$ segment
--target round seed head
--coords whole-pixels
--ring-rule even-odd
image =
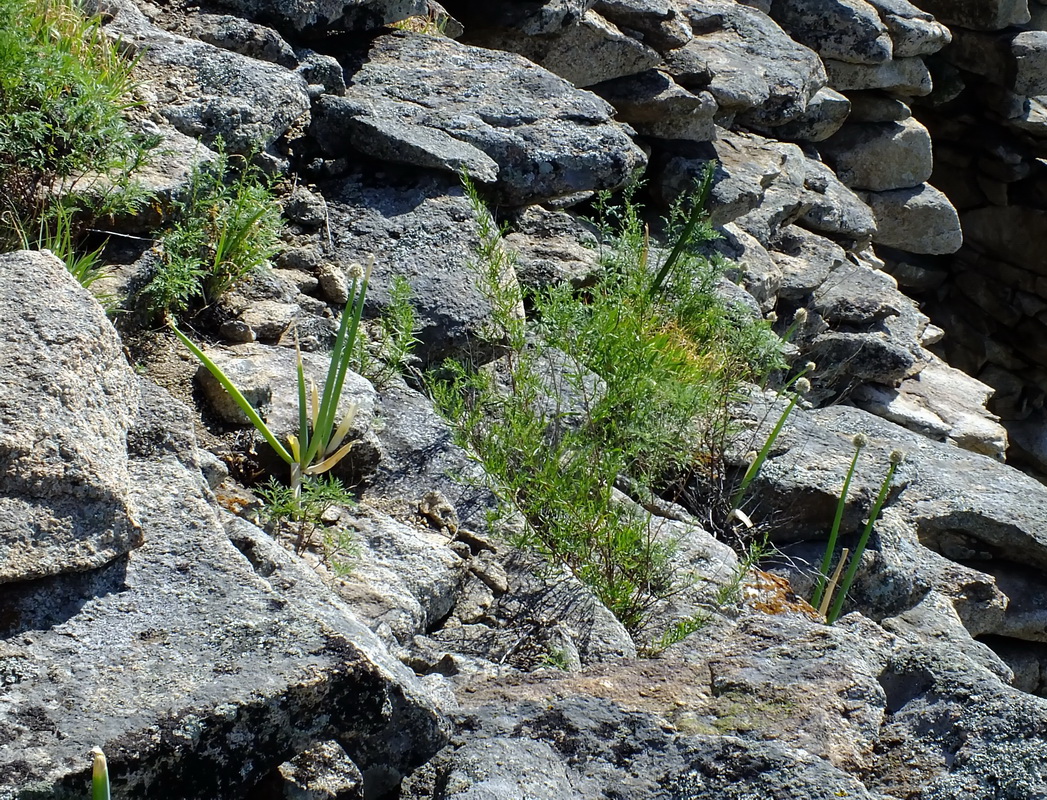
[[[852,441],[855,447],[858,449],[864,448],[868,443],[868,437],[863,433],[858,433],[853,437]]]
[[[808,318],[808,311],[806,307],[800,307],[795,311],[794,316],[794,320],[797,324],[801,325],[805,324]]]
[[[804,369],[804,373],[816,371],[817,366],[815,362],[811,361],[807,361],[805,365]]]
[[[363,268],[361,264],[354,262],[348,267],[347,272],[348,277],[352,280],[358,280],[363,277]]]
[[[772,311],[767,314],[765,318],[768,322],[773,324],[777,321],[778,317],[776,312]]]
[[[891,464],[897,466],[904,462],[906,456],[904,452],[900,450],[893,450],[890,454],[889,458]]]
[[[811,390],[811,383],[806,377],[800,377],[795,384],[795,389],[798,394],[805,395]]]

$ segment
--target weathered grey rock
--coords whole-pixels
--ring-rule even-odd
[[[409,302],[415,310],[418,342],[414,353],[425,363],[437,363],[452,356],[480,359],[493,356],[500,344],[500,335],[492,327],[491,302],[483,292],[475,260],[478,244],[475,214],[458,181],[445,175],[415,171],[409,174],[392,168],[381,172],[361,171],[321,187],[328,204],[333,248],[338,264],[366,263],[370,255],[377,255],[367,297],[366,314],[377,317],[391,302],[390,290],[394,276],[403,276],[411,287]],[[503,280],[515,282],[515,275],[509,272]]]
[[[801,0],[797,2],[776,2],[771,4],[770,16],[797,41],[811,48],[823,58],[858,64],[880,64],[892,58],[892,40],[875,7],[864,0]]]
[[[672,0],[597,0],[593,8],[602,15],[649,46],[662,53],[682,47],[693,37],[691,26]]]
[[[415,515],[424,496],[432,491],[439,491],[457,512],[460,526],[483,532],[488,528],[488,514],[499,506],[499,501],[486,487],[484,473],[474,459],[456,444],[448,423],[436,413],[430,400],[399,381],[381,388],[377,413],[384,423],[377,434],[381,449],[381,457],[376,470],[367,483],[364,496],[393,509],[399,515]]]
[[[494,50],[504,50],[517,53],[556,74],[578,87],[588,87],[606,80],[637,74],[656,66],[662,61],[658,53],[638,40],[624,33],[593,10],[588,10],[577,23],[565,28],[553,37],[539,37],[516,31],[481,33],[470,38],[471,43]]]
[[[752,236],[731,222],[722,228],[722,237],[709,245],[710,249],[726,257],[730,261],[725,275],[743,287],[757,302],[764,313],[771,311],[777,302],[782,280],[782,272],[766,249]]]
[[[847,124],[834,136],[820,144],[821,155],[834,169],[840,180],[850,188],[878,191],[916,187],[930,178],[933,167],[931,138],[926,128],[914,119],[910,118],[899,122]]]
[[[521,3],[502,0],[492,3],[485,0],[449,0],[445,5],[452,14],[463,23],[469,32],[511,29],[528,36],[556,35],[579,23],[586,12],[595,5],[595,0],[542,0]]]
[[[952,34],[946,26],[935,20],[933,16],[905,0],[868,0],[879,12],[890,33],[894,58],[905,58],[936,53],[951,42]]]
[[[548,661],[553,650],[567,650],[583,666],[636,657],[636,646],[624,627],[590,591],[565,569],[554,566],[536,554],[499,547],[481,570],[473,569],[460,602],[448,620],[425,637],[416,637],[413,650],[417,658],[431,670],[446,662],[456,660],[454,654],[465,654],[486,661],[489,672],[491,662],[529,671]],[[498,565],[501,579],[496,582],[483,573]],[[499,584],[506,586],[511,591],[501,591]],[[466,667],[471,673],[483,671]]]
[[[917,187],[878,192],[863,192],[859,194],[872,210],[876,223],[876,232],[873,236],[874,242],[916,254],[941,254],[956,252],[963,244],[963,234],[957,212],[943,193],[928,184],[923,184]]]
[[[216,154],[197,139],[184,135],[169,124],[158,125],[146,121],[142,126],[142,132],[159,137],[159,142],[142,165],[130,176],[130,185],[154,200],[148,206],[120,217],[118,223],[121,231],[144,234],[151,233],[165,224],[172,214],[176,202],[184,199],[191,187],[194,171],[204,169],[215,160]]]
[[[1000,461],[1004,460],[1008,442],[1007,432],[996,417],[985,409],[993,392],[992,388],[934,357],[917,375],[903,381],[895,388],[867,384],[857,388],[851,397],[858,406],[907,428],[940,440],[947,440],[966,450],[991,456]]]
[[[120,41],[122,48],[133,54],[141,54],[138,69],[141,91],[150,97],[149,103],[183,134],[201,139],[210,146],[220,136],[230,152],[244,153],[271,145],[295,123],[308,118],[310,102],[305,81],[295,72],[203,42],[168,33],[148,22],[139,11],[124,0],[105,0],[106,6],[114,16],[106,26],[107,33]]]
[[[326,204],[324,198],[303,186],[297,186],[284,204],[283,214],[290,220],[307,228],[316,228],[324,225],[327,220]]]
[[[549,211],[539,206],[532,206],[512,218],[513,231],[504,237],[505,247],[514,254],[515,271],[522,286],[538,290],[567,282],[578,288],[593,284],[602,269],[597,247],[599,241],[598,233],[593,226],[563,211]]]
[[[278,33],[270,28],[231,15],[199,14],[188,20],[189,33],[195,38],[224,49],[252,58],[277,64],[281,66],[294,69],[298,66],[298,61],[292,48]]]
[[[232,546],[219,520],[195,459],[196,447],[189,413],[158,387],[142,383],[143,398],[127,438],[130,494],[139,512],[145,544],[129,557],[94,571],[5,587],[1,648],[7,686],[0,700],[0,725],[11,749],[4,749],[0,793],[12,798],[33,791],[52,797],[81,797],[88,780],[88,748],[99,744],[107,754],[115,792],[126,797],[146,796],[161,786],[174,797],[239,796],[270,770],[319,739],[339,739],[379,792],[441,745],[440,721],[431,700],[415,680],[342,605],[330,599],[314,574],[258,530],[250,561]]]
[[[840,246],[825,238],[794,225],[784,230],[771,255],[781,274],[780,297],[787,300],[803,300],[826,280],[832,271],[847,261],[847,254]]]
[[[450,548],[450,536],[423,525],[420,517],[415,517],[419,524],[412,526],[397,521],[373,509],[361,509],[362,513],[343,514],[337,527],[348,532],[358,549],[350,572],[335,583],[336,592],[372,630],[391,639],[390,645],[409,643],[412,637],[426,632],[448,616],[453,608],[469,567],[467,560]]]
[[[851,105],[848,98],[831,88],[822,86],[810,99],[804,112],[787,123],[769,129],[776,138],[809,142],[819,142],[836,133],[848,118]]]
[[[908,96],[925,96],[932,91],[932,82],[930,72],[921,58],[896,58],[875,66],[853,64],[827,59],[825,65],[829,84],[834,89],[845,92],[853,90],[885,89],[897,94]]]
[[[63,264],[49,252],[18,251],[0,257],[0,368],[4,376],[0,389],[0,584],[101,568],[142,544],[128,475],[126,437],[138,391],[137,381],[123,354],[120,340],[100,305],[73,278]]]
[[[716,140],[708,144],[668,149],[651,166],[651,193],[662,204],[669,207],[679,196],[693,193],[710,159],[717,161],[709,203],[710,221],[713,225],[723,225],[759,208],[768,187],[778,180],[794,180],[797,167],[794,161],[790,179],[786,178],[786,153],[793,154],[790,146],[749,134],[732,132],[720,129]]]
[[[953,25],[974,30],[1001,30],[1010,26],[1021,25],[1031,20],[1028,0],[990,0],[984,3],[974,4],[961,4],[953,3],[948,0],[920,0],[920,7],[946,25]]]
[[[778,172],[767,185],[760,206],[734,220],[735,224],[752,235],[765,247],[769,247],[772,241],[776,239],[782,227],[789,225],[804,212],[803,198],[807,159],[798,146],[785,143],[776,143],[751,136],[746,149],[756,159],[764,159],[770,162],[769,166],[776,166]]]
[[[1013,89],[1018,95],[1037,96],[1047,94],[1047,31],[1026,31],[1016,35],[1011,41],[1010,49],[1014,59],[1015,71]]]
[[[344,156],[347,141],[375,157],[455,172],[466,166],[478,181],[489,183],[500,201],[512,205],[523,205],[583,191],[616,188],[627,182],[646,159],[622,128],[611,121],[612,108],[605,102],[513,54],[499,53],[419,34],[397,33],[376,37],[345,98],[322,97],[311,132],[331,156]],[[467,94],[460,91],[462,85],[471,86]]]
[[[364,800],[363,776],[341,746],[336,741],[324,741],[297,755],[277,768],[276,773],[264,782],[267,797],[277,798],[281,800]]]
[[[679,86],[667,73],[657,70],[649,70],[642,73],[595,85],[592,89],[616,108],[618,119],[629,124],[640,134],[656,138],[688,140],[702,142],[716,139],[714,116],[717,110],[716,103],[708,92],[693,93]]]
[[[913,116],[910,106],[898,99],[877,91],[866,92],[852,92],[848,94],[851,104],[851,111],[848,120],[855,123],[862,122],[880,123],[885,122],[900,122]]]
[[[425,16],[429,10],[426,0],[295,0],[288,2],[281,0],[221,0],[220,4],[234,13],[247,19],[271,21],[279,30],[302,34],[320,36],[327,32],[346,31],[368,31],[418,15]]]
[[[869,240],[876,230],[876,223],[872,212],[859,196],[845,186],[824,163],[808,158],[806,165],[806,173],[801,201],[804,209],[797,222],[810,230],[858,245]]]
[[[312,87],[317,86],[322,87],[322,93],[337,95],[344,95],[346,87],[343,67],[334,57],[306,49],[299,49],[296,53],[299,64],[296,71],[305,79],[312,94]]]
[[[810,98],[827,82],[822,62],[813,51],[794,42],[766,15],[748,6],[708,0],[690,0],[682,6],[697,33],[690,43],[665,55],[668,70],[681,85],[692,90],[709,90],[723,111],[737,114],[738,122],[764,126],[784,123],[803,114]]]

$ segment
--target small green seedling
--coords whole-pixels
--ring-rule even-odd
[[[176,335],[221,384],[278,456],[291,467],[290,484],[296,498],[300,498],[303,477],[323,474],[338,464],[350,452],[353,442],[343,444],[354,420],[356,407],[351,408],[339,425],[335,428],[335,416],[354,348],[374,260],[372,256],[365,270],[356,264],[351,271],[353,282],[348,302],[342,316],[322,394],[318,393],[315,386],[307,386],[301,354],[296,345],[299,422],[298,435],[288,436],[288,447],[284,447],[251,404],[218,366],[170,320],[169,325]]]
[[[98,746],[91,750],[91,754],[93,758],[92,779],[92,800],[110,800],[110,785],[106,758],[103,752]]]

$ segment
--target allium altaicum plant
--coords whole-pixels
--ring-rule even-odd
[[[282,444],[251,404],[218,366],[170,320],[169,325],[176,335],[221,384],[278,456],[290,466],[290,482],[296,501],[301,499],[301,485],[304,477],[323,474],[338,464],[349,452],[354,442],[343,443],[352,425],[357,410],[354,404],[336,429],[335,420],[338,405],[353,352],[363,310],[364,302],[374,260],[372,255],[365,269],[357,264],[352,265],[349,274],[353,281],[347,304],[343,312],[322,394],[311,384],[307,386],[301,354],[296,341],[299,424],[298,434],[289,436],[287,448]]]
[[[804,375],[815,368],[814,362],[808,362],[801,374],[792,380],[793,390],[790,400],[761,449],[752,460],[742,480],[731,499],[731,505],[732,511],[738,509],[744,499],[749,486],[758,475],[770,451],[789,417],[795,408],[801,397],[809,392],[811,387],[810,381]]]
[[[827,582],[830,575],[829,570],[835,550],[843,514],[846,504],[846,500],[856,467],[860,452],[868,443],[868,437],[862,433],[858,433],[853,437],[854,454],[845,477],[840,497],[838,501],[835,515],[820,570],[817,584],[810,604],[821,611]]]
[[[905,461],[905,454],[899,450],[895,450],[890,453],[890,466],[882,483],[877,497],[870,512],[869,517],[852,557],[838,594],[826,618],[829,624],[834,623],[841,615],[844,602],[854,580],[863,555],[871,535],[873,528],[879,517],[886,500],[891,483],[898,468]]]

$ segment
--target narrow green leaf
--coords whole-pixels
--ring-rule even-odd
[[[274,435],[251,404],[218,366],[194,343],[180,331],[173,321],[168,321],[169,326],[176,335],[211,373],[244,412],[254,426],[270,445],[281,459],[290,464],[294,464],[295,460]]]

